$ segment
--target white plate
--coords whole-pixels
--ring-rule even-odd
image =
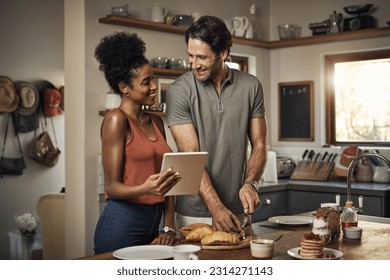
[[[115,258],[129,260],[154,260],[173,259],[173,249],[171,246],[161,245],[142,245],[140,246],[135,246],[119,249],[113,252],[113,255]]]
[[[315,218],[307,216],[302,216],[296,215],[294,216],[278,216],[270,217],[268,220],[268,221],[279,224],[284,225],[302,225],[311,224]]]
[[[327,260],[338,259],[342,257],[343,255],[344,254],[340,251],[334,249],[328,248],[323,248],[324,256],[323,258],[312,258],[304,257],[299,254],[299,249],[300,251],[301,247],[297,247],[289,250],[287,252],[289,255],[297,259],[301,259],[305,260],[316,259]],[[325,257],[328,255],[332,255],[332,257]]]

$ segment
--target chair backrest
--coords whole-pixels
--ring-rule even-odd
[[[50,259],[55,260],[65,259],[65,193],[46,193],[39,198],[37,204],[37,212],[39,217],[42,237],[43,253],[43,259],[50,260]]]

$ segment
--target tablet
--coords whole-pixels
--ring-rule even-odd
[[[206,162],[208,156],[208,152],[174,152],[170,153],[165,153],[163,157],[161,172],[171,168],[175,171],[180,172],[181,180],[166,194],[167,196],[178,195],[193,195],[198,193],[200,186],[201,180]]]

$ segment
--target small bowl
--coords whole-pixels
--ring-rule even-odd
[[[301,34],[301,27],[295,24],[280,24],[282,25],[278,25],[278,30],[279,36],[281,40],[297,38],[299,38]]]
[[[265,259],[272,258],[274,254],[275,244],[274,240],[266,239],[255,239],[250,241],[250,245],[251,253],[254,258],[263,259]]]
[[[346,238],[351,239],[360,239],[362,235],[362,228],[358,227],[347,227],[345,228],[344,229],[344,233]]]
[[[182,59],[172,58],[168,60],[168,68],[171,69],[182,69],[183,67],[183,63]]]
[[[151,61],[152,66],[156,68],[166,68],[168,63],[168,58],[166,57],[155,57],[157,58],[153,58]]]

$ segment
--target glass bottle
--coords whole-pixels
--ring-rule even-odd
[[[358,224],[358,218],[357,213],[354,207],[353,206],[353,202],[351,201],[346,201],[345,206],[340,216],[341,224],[343,232],[344,234],[344,228],[347,227],[352,227],[352,226],[356,227]]]

